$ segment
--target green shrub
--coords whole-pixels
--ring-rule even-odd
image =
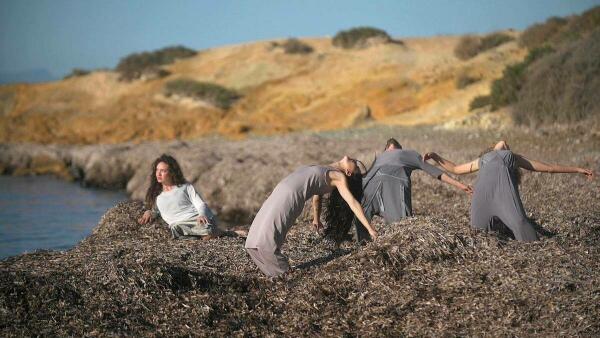
[[[520,45],[530,49],[542,46],[546,44],[556,46],[568,42],[573,42],[581,38],[600,26],[600,6],[597,6],[579,15],[573,16],[567,19],[554,17],[547,20],[546,22],[532,25],[524,31],[519,40]]]
[[[554,52],[553,48],[546,46],[547,47],[536,48],[529,52],[524,61],[516,64],[507,66],[503,71],[503,75],[500,79],[496,80],[492,83],[491,92],[490,94],[491,98],[492,110],[495,110],[501,107],[515,103],[518,99],[518,94],[522,87],[525,81],[525,73],[530,64],[550,53]]]
[[[527,72],[527,78],[518,95],[518,100],[513,111],[513,118],[518,124],[537,125],[547,123],[580,121],[593,116],[600,117],[600,49],[600,28],[598,28],[584,38],[573,44],[568,44],[555,53],[549,54],[533,64]]]
[[[456,57],[462,60],[467,60],[474,57],[482,52],[496,47],[509,41],[514,40],[514,38],[504,33],[492,33],[482,37],[470,35],[463,36],[455,48],[454,53]]]
[[[67,79],[77,77],[88,75],[90,72],[89,70],[74,68],[70,73],[63,78],[63,79]]]
[[[4,86],[0,86],[0,117],[9,114],[13,109],[15,105],[16,101],[16,90],[12,87]]]
[[[205,82],[200,82],[188,79],[178,79],[166,83],[164,90],[166,96],[176,95],[206,101],[222,109],[229,109],[234,102],[241,97],[240,94],[235,91],[216,84]]]
[[[556,42],[573,41],[578,39],[597,28],[600,27],[600,6],[598,6],[586,11],[578,16],[573,16],[568,22],[564,30],[555,38]]]
[[[531,49],[539,47],[549,43],[554,36],[567,24],[568,20],[563,18],[553,17],[547,20],[543,23],[533,25],[527,28],[521,35],[519,39],[519,44],[524,47]]]
[[[166,65],[174,62],[175,60],[194,56],[198,52],[182,46],[176,46],[174,47],[169,47],[151,52],[134,53],[127,56],[120,61],[115,70],[120,73],[120,80],[129,81],[137,79],[141,77],[145,74],[161,75],[160,66]]]
[[[284,52],[287,54],[308,54],[313,52],[313,48],[309,45],[296,38],[289,38],[284,42],[280,44],[274,42],[274,46],[283,48]]]
[[[459,89],[463,89],[472,84],[479,81],[480,79],[481,78],[471,76],[467,73],[461,73],[457,78],[455,82],[456,88]]]
[[[486,95],[484,96],[478,96],[473,99],[470,103],[469,107],[469,111],[470,111],[487,106],[491,104],[491,97],[490,95]]]
[[[515,39],[511,36],[503,33],[492,33],[485,36],[481,39],[480,50],[483,51],[491,49],[501,45],[507,42],[514,40]]]
[[[524,79],[524,72],[527,67],[527,65],[523,62],[508,66],[504,69],[502,78],[493,81],[491,88],[491,98],[492,110],[495,110],[499,108],[510,104],[516,102],[518,93],[522,86]]]
[[[530,51],[523,62],[507,66],[504,70],[501,78],[494,81],[492,83],[490,95],[488,97],[489,101],[484,105],[491,104],[491,109],[495,110],[501,107],[517,102],[519,93],[526,80],[525,75],[528,67],[537,60],[548,54],[553,53],[554,49],[546,45],[545,47],[537,48]],[[481,102],[477,103],[472,102],[480,97],[478,97],[472,101],[470,106],[478,108],[480,107]]]
[[[371,27],[358,27],[338,32],[334,37],[332,42],[334,46],[347,49],[354,48],[362,48],[367,47],[372,39],[380,40],[382,42],[387,43],[392,41],[391,37],[383,30]]]
[[[461,38],[458,43],[454,50],[454,53],[456,57],[462,60],[467,60],[475,56],[480,52],[480,48],[481,38],[474,36],[470,35],[466,35]]]

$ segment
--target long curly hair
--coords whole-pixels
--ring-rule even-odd
[[[515,179],[518,186],[519,185],[521,184],[522,177],[522,173],[520,169],[521,168],[515,167],[517,168],[512,169],[513,173],[515,175]],[[489,147],[479,154],[479,158],[490,152],[495,150],[494,147]]]
[[[150,181],[150,185],[147,191],[145,199],[145,205],[147,209],[151,209],[155,207],[156,201],[157,196],[161,193],[163,188],[161,183],[158,182],[156,178],[156,169],[159,163],[163,162],[168,165],[168,171],[172,181],[175,185],[179,186],[187,182],[184,177],[181,169],[178,163],[175,158],[167,154],[163,154],[159,157],[152,163],[149,176]]]
[[[323,213],[326,226],[324,233],[325,238],[333,240],[338,244],[347,239],[347,236],[355,216],[353,212],[347,203],[342,197],[337,189],[334,189],[327,200],[325,202],[324,212]],[[355,172],[352,176],[347,177],[347,183],[350,191],[356,200],[360,202],[363,194],[362,183],[362,179],[363,175],[359,172]]]

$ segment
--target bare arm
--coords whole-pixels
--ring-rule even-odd
[[[320,220],[321,211],[322,209],[321,200],[321,196],[319,195],[315,195],[312,200],[313,214],[313,225],[317,231],[318,231],[323,228],[323,226]]]
[[[479,170],[479,163],[478,159],[463,164],[457,165],[451,161],[444,158],[434,152],[430,152],[424,155],[424,161],[431,159],[433,160],[445,170],[456,175],[460,175],[475,172]]]
[[[522,168],[527,170],[539,172],[554,173],[579,173],[584,175],[590,180],[595,176],[592,170],[577,167],[565,166],[544,163],[544,162],[528,159],[524,156],[515,154],[517,161],[517,165]]]
[[[149,223],[153,220],[158,216],[157,210],[153,210],[155,209],[151,210],[146,210],[140,218],[138,219],[138,223],[143,225]]]
[[[370,235],[373,239],[377,238],[377,234],[376,230],[372,227],[368,221],[360,204],[354,197],[350,191],[347,184],[346,177],[342,174],[338,172],[332,172],[332,183],[338,190],[341,196],[347,203],[357,218],[365,227],[368,231]]]
[[[473,194],[473,190],[470,185],[466,185],[456,180],[444,173],[444,174],[441,175],[440,180],[444,182],[449,184],[461,190],[462,190],[468,194],[471,195]]]

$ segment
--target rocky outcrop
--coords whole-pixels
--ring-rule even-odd
[[[148,184],[151,162],[164,152],[170,154],[178,160],[187,179],[197,186],[212,207],[224,221],[246,221],[257,210],[276,184],[288,173],[300,165],[314,163],[331,163],[347,153],[344,144],[332,138],[309,134],[283,137],[237,141],[229,141],[215,138],[188,142],[175,141],[132,144],[85,146],[47,146],[30,144],[0,145],[0,166],[4,174],[22,175],[53,174],[71,180],[76,180],[87,186],[126,190],[133,199],[140,200],[144,198]],[[370,154],[369,145],[365,143],[355,148],[349,155],[362,158]]]

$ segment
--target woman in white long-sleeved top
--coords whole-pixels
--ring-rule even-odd
[[[211,239],[224,233],[217,228],[217,220],[214,214],[193,186],[186,181],[179,165],[173,157],[164,154],[153,162],[150,178],[151,183],[146,195],[146,205],[148,209],[138,221],[143,225],[160,215],[164,221],[168,223],[174,238],[179,238],[183,236],[195,236],[204,239]],[[234,232],[243,237],[243,232]]]

